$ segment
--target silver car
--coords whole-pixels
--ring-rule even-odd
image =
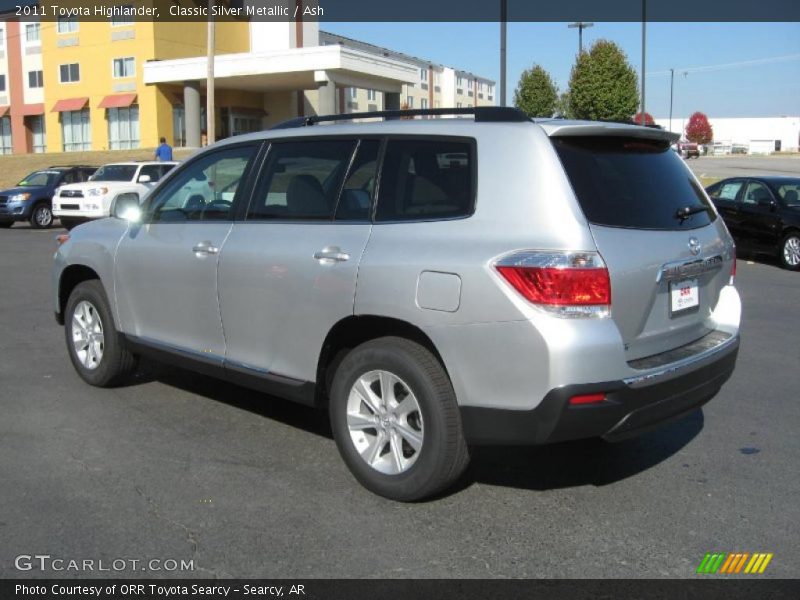
[[[735,249],[727,230],[697,180],[670,147],[676,136],[660,129],[607,123],[528,119],[512,108],[413,111],[430,117],[449,111],[468,118],[387,119],[381,122],[324,124],[342,116],[302,118],[272,130],[228,139],[200,152],[164,178],[142,205],[118,203],[114,217],[77,227],[57,250],[53,273],[55,312],[65,329],[67,351],[80,377],[94,386],[114,386],[131,374],[140,355],[149,355],[279,396],[327,409],[340,454],[358,481],[377,494],[406,502],[445,490],[465,470],[473,444],[539,444],[594,436],[619,440],[696,409],[714,396],[733,371],[739,345],[740,299],[734,285]]]

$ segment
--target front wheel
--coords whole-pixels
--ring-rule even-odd
[[[350,352],[338,367],[333,379],[330,396],[330,415],[333,432],[341,456],[357,480],[368,489],[382,496],[399,501],[416,501],[432,495],[450,486],[466,468],[469,458],[454,391],[445,370],[433,354],[421,345],[403,338],[385,337],[364,343]]]
[[[31,227],[39,229],[49,228],[52,224],[53,220],[53,216],[51,208],[46,202],[41,202],[34,207],[29,220]]]
[[[125,346],[122,336],[116,331],[104,289],[99,280],[88,280],[77,285],[70,295],[65,312],[65,336],[69,355],[74,367],[82,379],[92,385],[100,387],[112,387],[124,382],[135,370],[136,358]]]
[[[783,267],[790,270],[796,270],[800,269],[800,233],[796,232],[792,232],[783,238],[779,254],[779,258]]]

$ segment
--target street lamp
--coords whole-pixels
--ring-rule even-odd
[[[579,32],[579,55],[582,54],[582,35],[583,29],[593,27],[595,23],[591,22],[583,22],[579,21],[568,24],[568,28],[577,28]]]

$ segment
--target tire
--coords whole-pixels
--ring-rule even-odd
[[[459,410],[451,383],[443,367],[430,351],[415,342],[399,337],[383,337],[364,343],[352,350],[338,366],[332,381],[329,406],[332,429],[341,456],[357,480],[370,491],[390,499],[407,502],[421,500],[447,488],[461,475],[470,460],[463,433]],[[382,409],[384,382],[391,382],[392,399],[388,399],[388,410]],[[377,410],[369,409],[367,400],[375,406]]]
[[[784,237],[779,248],[778,257],[782,267],[786,269],[795,271],[800,269],[800,232],[792,231]]]
[[[80,221],[76,219],[64,218],[60,218],[60,223],[65,229],[70,230],[80,224]]]
[[[113,387],[122,383],[131,376],[136,367],[137,357],[126,349],[122,336],[116,331],[104,290],[100,280],[88,280],[77,285],[71,293],[66,306],[64,331],[68,352],[73,365],[81,378],[91,385],[101,387]],[[84,344],[87,334],[91,334],[91,341]],[[84,341],[77,341],[78,335],[82,335]]]
[[[14,222],[15,221],[0,221],[0,229],[3,228],[10,228],[13,226]]]
[[[53,222],[53,216],[51,206],[46,202],[39,202],[34,207],[29,218],[29,222],[32,228],[39,229],[45,229],[50,227]]]

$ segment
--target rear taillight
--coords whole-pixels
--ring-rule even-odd
[[[604,317],[609,315],[611,303],[611,294],[609,274],[605,264],[597,252],[547,252],[525,251],[506,256],[495,264],[496,270],[519,294],[536,306],[563,317]]]
[[[730,274],[729,285],[733,285],[736,274],[737,265],[736,250],[733,246],[731,250],[731,255],[732,261]]]

